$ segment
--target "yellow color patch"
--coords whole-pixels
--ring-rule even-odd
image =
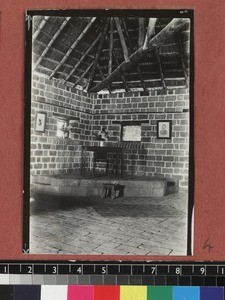
[[[147,300],[147,287],[145,286],[121,286],[120,289],[120,300]]]

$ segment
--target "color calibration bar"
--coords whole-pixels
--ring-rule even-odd
[[[164,262],[160,263],[148,262],[85,262],[74,261],[62,262],[51,261],[37,262],[0,262],[0,283],[7,285],[21,284],[48,285],[127,285],[184,286],[225,286],[225,264],[220,263],[216,265],[215,263],[201,264],[198,263],[188,264],[176,262],[167,264]]]
[[[40,286],[28,286],[24,285],[6,286],[0,286],[0,299],[3,300],[224,300],[224,287],[177,287],[143,286],[65,286],[50,286],[46,285]]]

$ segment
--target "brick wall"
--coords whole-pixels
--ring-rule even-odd
[[[151,91],[149,95],[145,95],[141,92],[125,93],[118,93],[107,95],[103,95],[87,94],[79,90],[67,87],[53,80],[50,80],[39,74],[34,74],[32,84],[31,127],[31,174],[51,174],[72,172],[80,168],[81,146],[91,142],[93,137],[92,130],[95,134],[104,126],[109,130],[109,143],[116,143],[120,141],[120,125],[113,122],[149,120],[149,123],[142,123],[142,139],[140,149],[125,149],[125,155],[124,172],[128,174],[150,176],[175,178],[180,180],[180,186],[187,186],[188,182],[189,119],[189,95],[187,89],[179,89],[164,91]],[[57,119],[53,114],[55,113],[79,118],[70,134],[70,139],[64,139],[56,138],[56,128]],[[156,128],[157,120],[172,120],[172,139],[156,139]],[[44,133],[39,133],[34,131],[34,125],[36,112],[47,112],[46,128]]]
[[[32,82],[31,120],[31,175],[42,174],[49,174],[66,173],[71,172],[80,166],[81,146],[91,140],[92,108],[92,101],[88,95],[81,91],[63,85],[53,80],[49,80],[45,76],[34,74]],[[56,138],[57,123],[57,117],[53,114],[78,118],[79,118],[79,121],[74,121],[74,128],[70,130],[70,139]],[[36,132],[34,129],[36,112],[46,112],[46,124],[44,133]]]
[[[93,132],[98,131],[103,125],[107,128],[110,136],[109,141],[118,142],[120,139],[120,125],[113,122],[150,120],[148,124],[142,123],[142,149],[137,150],[133,149],[125,149],[125,162],[124,169],[125,173],[129,174],[160,177],[166,177],[179,179],[180,186],[188,186],[188,166],[189,134],[189,99],[188,90],[184,89],[176,89],[165,92],[163,91],[151,91],[150,95],[144,96],[142,92],[126,93],[122,93],[107,95],[94,95]],[[156,139],[156,128],[157,120],[172,120],[172,139]]]

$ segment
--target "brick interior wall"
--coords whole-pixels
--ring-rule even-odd
[[[94,101],[93,132],[98,131],[103,125],[107,128],[110,136],[109,141],[119,142],[120,138],[120,125],[113,122],[134,121],[149,120],[148,124],[142,123],[142,149],[137,150],[133,149],[125,149],[125,160],[124,171],[129,174],[160,177],[166,177],[179,179],[180,186],[187,186],[188,180],[189,120],[189,95],[187,89],[177,89],[165,91],[151,91],[149,96],[142,96],[142,92],[126,93],[122,93],[107,95],[96,95]],[[172,120],[172,139],[156,139],[156,128],[157,120]]]
[[[53,80],[50,80],[41,75],[34,74],[32,82],[31,120],[31,175],[45,174],[69,173],[80,167],[81,146],[91,140],[92,108],[92,101],[88,95],[79,90],[68,87]],[[54,114],[65,116],[79,118],[79,121],[74,121],[74,128],[70,130],[70,139],[56,138],[57,122],[58,118]],[[37,112],[45,112],[47,116],[46,121],[45,132],[41,133],[34,130],[35,120]]]
[[[81,146],[85,144],[89,144],[93,139],[92,129],[95,134],[104,126],[109,130],[109,142],[116,143],[120,141],[120,125],[113,122],[149,120],[149,123],[142,123],[142,145],[141,149],[125,149],[125,157],[124,172],[128,174],[150,176],[175,178],[179,180],[181,186],[187,186],[188,182],[189,116],[189,95],[187,89],[177,89],[165,91],[151,91],[149,95],[145,95],[141,92],[123,93],[118,93],[106,95],[90,95],[79,90],[65,86],[53,80],[50,80],[40,75],[34,75],[32,83],[33,87],[32,92],[31,123],[31,174],[51,174],[72,172],[80,168]],[[73,117],[78,117],[80,121],[75,122],[75,127],[70,134],[70,139],[62,139],[56,138],[56,126],[57,118],[53,116],[53,112]],[[156,139],[156,126],[157,120],[172,120],[172,139]],[[35,114],[42,111],[47,113],[46,125],[46,129],[44,133],[39,133],[34,131]]]

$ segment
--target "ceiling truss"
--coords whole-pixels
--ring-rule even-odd
[[[187,87],[189,82],[188,69],[186,61],[184,48],[180,33],[181,28],[188,22],[188,19],[182,18],[174,18],[163,27],[160,31],[156,33],[157,18],[139,18],[137,25],[137,39],[135,40],[133,36],[133,29],[130,28],[125,18],[113,17],[109,17],[102,21],[102,29],[92,41],[83,53],[77,48],[85,39],[97,21],[98,17],[91,17],[77,37],[70,46],[56,66],[50,73],[49,78],[59,78],[61,73],[66,75],[62,81],[64,84],[71,83],[74,87],[82,83],[84,90],[95,93],[106,89],[111,93],[115,88],[119,79],[125,91],[130,91],[130,82],[138,82],[143,91],[148,91],[151,78],[146,78],[148,72],[156,73],[157,69],[160,75],[161,85],[163,89],[167,88],[168,77],[161,58],[166,52],[160,51],[160,47],[168,42],[172,35],[175,35],[178,47],[178,54],[182,68],[183,77]],[[44,63],[52,61],[47,55],[64,33],[68,25],[72,21],[70,16],[61,21],[61,24],[37,59],[33,66],[33,71],[46,68]],[[50,17],[44,17],[34,32],[33,37],[33,42],[39,39],[41,32],[48,24]],[[81,57],[76,57],[74,65],[67,63],[73,56],[75,52],[81,53]],[[134,68],[136,76],[135,80],[128,80],[128,78],[133,73],[129,71]],[[180,78],[179,74],[175,76],[176,69],[175,66],[173,70],[175,79]],[[155,56],[155,63],[152,65],[152,56]],[[122,56],[117,55],[120,47]],[[107,61],[107,65],[103,66],[103,60]],[[84,62],[89,65],[87,67],[83,67]],[[175,51],[170,55],[175,57]],[[70,71],[60,71],[66,68]],[[55,49],[60,53],[63,52],[59,49]],[[100,82],[96,77],[101,78]],[[147,58],[144,63],[143,58]],[[147,65],[150,70],[146,69]],[[102,54],[104,48],[104,56]],[[154,80],[158,81],[158,77]]]

